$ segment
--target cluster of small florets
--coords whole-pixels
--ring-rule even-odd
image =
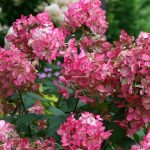
[[[17,150],[21,150],[22,146],[23,147],[26,149],[30,148],[29,147],[29,140],[25,138],[20,138],[18,134],[16,133],[14,125],[11,124],[3,120],[0,120],[0,148],[1,148],[5,150],[11,150],[12,148],[16,148]]]
[[[149,72],[150,60],[150,53],[149,48],[150,34],[141,32],[139,36],[135,43],[134,42],[133,38],[128,35],[123,30],[120,36],[120,41],[112,47],[109,43],[104,40],[102,44],[100,40],[98,45],[94,44],[90,38],[82,38],[80,44],[77,45],[76,39],[71,39],[68,44],[68,48],[63,52],[64,62],[62,66],[62,72],[66,80],[67,85],[73,83],[77,92],[79,86],[80,89],[87,89],[90,91],[90,95],[95,95],[95,87],[99,91],[99,95],[105,93],[106,96],[113,94],[115,92],[119,93],[122,97],[126,98],[131,95],[135,94],[143,96],[150,96],[150,85],[149,78],[150,70]],[[93,51],[90,53],[90,48],[86,48],[89,46],[93,47]],[[86,44],[90,41],[91,44],[89,45]],[[96,47],[92,46],[95,45]]]
[[[1,120],[0,123],[0,143],[4,143],[4,145],[2,145],[2,147],[6,150],[10,148],[12,143],[10,142],[13,135],[14,130],[14,126],[8,123],[7,123],[3,120]],[[0,146],[1,147],[1,144]]]
[[[66,86],[71,84],[76,91],[75,95],[83,101],[86,102],[92,102],[92,99],[88,98],[88,95],[84,94],[87,90],[91,98],[95,96],[105,97],[110,95],[114,93],[114,90],[116,86],[115,70],[112,65],[113,65],[111,60],[105,51],[105,53],[101,53],[91,52],[93,53],[86,52],[82,46],[80,46],[80,54],[78,54],[78,49],[76,45],[75,39],[73,39],[69,41],[68,45],[68,49],[65,51],[64,56],[64,62],[62,65],[62,73],[64,76],[60,78],[61,81],[66,84]]]
[[[31,30],[36,28],[38,27],[53,26],[52,22],[51,22],[49,17],[47,13],[41,13],[36,16],[35,17],[31,15],[30,15],[28,19],[26,16],[21,16],[21,19],[17,19],[16,22],[13,23],[13,34],[8,35],[7,38],[8,41],[11,42],[22,51],[29,57],[33,57],[33,53],[31,48],[28,45],[28,40],[30,36],[30,32]]]
[[[101,6],[101,2],[98,0],[79,0],[79,1],[70,5],[65,15],[65,22],[66,26],[74,30],[85,25],[89,28],[92,32],[101,34],[105,33],[107,26],[106,17],[105,19],[104,11],[100,8]]]
[[[42,28],[37,28],[32,30],[31,33],[31,37],[29,38],[28,45],[32,48],[35,55],[42,60],[46,60],[50,63],[52,62],[50,61],[57,59],[55,58],[59,56],[59,52],[60,50],[64,45],[65,37],[63,31],[60,29],[52,27],[46,27]]]
[[[22,89],[24,90],[29,89],[36,88],[36,84],[35,86],[34,81],[36,79],[37,73],[33,65],[27,59],[24,54],[17,49],[13,47],[12,46],[9,50],[1,49],[0,50],[0,86],[1,88],[0,93],[0,97],[8,97],[14,94],[14,93],[17,89],[22,90]]]
[[[148,110],[149,105],[148,102],[149,104],[149,99],[145,99],[145,97],[142,98],[138,95],[129,95],[128,98],[125,99],[124,102],[121,103],[121,106],[119,103],[118,107],[125,108],[126,112],[124,115],[125,119],[126,120],[120,121],[118,121],[119,125],[123,128],[126,129],[127,133],[128,137],[129,136],[136,133],[138,130],[150,121],[150,114]],[[142,104],[145,104],[146,105],[147,102],[147,108]]]
[[[126,121],[125,119],[126,124],[130,123],[130,127],[128,126],[126,127],[129,135],[130,135],[137,132],[136,131],[146,123],[150,122],[150,113],[148,112],[150,109],[150,102],[149,104],[150,96],[150,90],[149,92],[150,86],[149,79],[150,69],[149,71],[150,63],[150,52],[149,48],[150,34],[141,32],[135,44],[133,41],[133,38],[129,36],[124,32],[123,32],[120,37],[120,41],[121,43],[119,47],[122,49],[117,57],[116,65],[118,71],[118,75],[120,79],[120,89],[122,89],[118,92],[120,93],[121,97],[125,98],[124,104],[125,102],[128,111]]]
[[[51,150],[56,150],[55,146],[55,142],[53,138],[51,136],[49,139],[41,140],[37,140],[34,145],[35,146],[31,146],[31,149],[36,150],[40,150],[44,149]]]
[[[23,52],[27,55],[30,60],[35,60],[35,58],[37,58],[47,60],[50,62],[55,59],[58,55],[58,52],[60,49],[64,44],[65,36],[62,30],[62,29],[55,28],[52,23],[48,14],[49,13],[43,12],[45,13],[40,13],[36,16],[34,16],[30,15],[29,18],[28,18],[24,16],[23,15],[21,19],[17,19],[16,21],[13,25],[13,31],[14,33],[7,36],[7,40],[10,42],[11,42]]]
[[[57,132],[61,137],[62,146],[66,149],[69,150],[84,149],[91,150],[95,150],[100,149],[102,144],[104,140],[108,139],[110,137],[111,133],[110,131],[105,132],[105,127],[103,126],[102,119],[99,115],[96,116],[91,113],[87,112],[84,112],[78,120],[75,119],[74,115],[68,117],[66,122],[62,125],[60,127],[57,131]]]
[[[127,108],[128,112],[127,118],[125,122],[130,124],[130,128],[127,126],[128,134],[133,134],[141,127],[146,123],[150,121],[150,114],[146,111],[150,109],[150,102],[149,104],[150,96],[150,84],[149,79],[150,69],[149,71],[150,63],[150,53],[149,48],[150,34],[141,32],[138,38],[135,43],[133,38],[123,31],[120,36],[120,41],[115,43],[113,47],[107,42],[103,42],[103,45],[99,39],[99,43],[96,48],[100,47],[98,52],[95,48],[92,52],[89,51],[90,49],[85,41],[91,41],[91,45],[93,48],[93,41],[88,38],[81,39],[81,42],[77,44],[76,39],[71,39],[68,44],[68,47],[65,52],[62,52],[64,58],[64,62],[62,65],[62,72],[63,76],[60,77],[60,81],[65,85],[65,88],[60,88],[61,93],[68,98],[67,89],[72,88],[75,90],[75,96],[79,98],[82,101],[87,103],[94,102],[95,97],[100,97],[101,100],[109,96],[114,94],[125,99],[123,106]]]
[[[0,120],[0,149],[7,150],[12,150],[10,149],[19,150],[25,149],[28,150],[39,150],[44,149],[51,150],[55,150],[55,143],[53,138],[51,138],[43,140],[38,140],[34,142],[30,143],[29,139],[28,138],[24,138],[18,137],[20,136],[16,133],[14,125],[11,124],[3,120]]]
[[[150,86],[149,79],[150,69],[149,71],[150,63],[150,52],[149,48],[150,34],[141,32],[135,44],[130,40],[132,39],[130,36],[126,37],[124,35],[124,39],[126,38],[120,46],[122,47],[122,51],[119,53],[118,58],[117,65],[119,73],[121,85],[121,92],[122,92],[124,97],[129,94],[137,94],[150,96]],[[124,45],[124,49],[123,47]]]

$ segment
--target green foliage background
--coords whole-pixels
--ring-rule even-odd
[[[107,19],[109,23],[109,27],[107,32],[107,36],[110,41],[117,40],[120,33],[120,30],[124,29],[128,34],[132,35],[137,37],[140,31],[150,32],[150,9],[150,1],[148,0],[105,0],[105,6]]]

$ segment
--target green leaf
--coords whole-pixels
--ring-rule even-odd
[[[32,123],[34,123],[32,122],[40,119],[42,119],[40,117],[35,114],[27,114],[19,116],[18,115],[16,122],[16,124],[20,125],[18,124],[24,124],[28,125]]]
[[[109,123],[107,123],[105,124],[106,128],[109,128],[107,129],[112,130],[112,134],[111,138],[113,143],[118,143],[118,141],[126,136],[126,134],[125,130],[120,127],[117,123],[113,122]]]
[[[47,102],[47,100],[42,97],[41,96],[34,93],[28,92],[26,93],[24,93],[23,96],[23,101],[26,109],[29,108],[34,105],[37,100],[41,100],[43,102]]]
[[[132,139],[128,137],[123,137],[125,138],[120,138],[119,142],[118,140],[118,145],[121,147],[126,149],[127,150],[134,144],[136,143],[132,140]]]
[[[65,115],[65,113],[61,110],[53,106],[49,106],[48,109],[48,111],[55,115]]]
[[[63,122],[65,122],[67,115],[65,114],[63,115],[51,115],[49,122],[50,120],[50,126],[48,127],[52,128],[60,126]]]
[[[126,136],[126,134],[125,130],[120,127],[117,123],[113,122],[105,122],[105,127],[106,125],[107,130],[112,130],[112,133],[111,140],[113,144],[114,146],[114,144],[118,145],[126,150],[128,150],[132,144],[133,145],[135,143],[132,139]]]
[[[83,33],[83,32],[80,28],[78,29],[73,33],[66,38],[65,40],[66,44],[70,39],[75,38],[77,39],[75,40],[78,40],[82,37]]]
[[[69,98],[68,100],[64,99],[61,100],[59,106],[62,111],[67,112],[72,112],[74,109],[77,102],[77,99],[73,98]]]
[[[77,29],[75,33],[74,33],[76,40],[78,40],[82,37],[83,33],[84,32],[80,29],[78,29],[78,31]]]
[[[65,114],[63,115],[53,115],[49,116],[48,123],[48,128],[46,137],[53,136],[51,137],[55,138],[55,139],[59,144],[60,142],[60,138],[57,133],[57,130],[60,126],[62,124],[66,121],[67,115]]]
[[[11,123],[15,122],[15,116],[11,115],[13,116],[8,116],[3,118],[3,120],[5,120],[7,122]]]
[[[52,94],[58,94],[58,90],[56,86],[54,84],[50,84],[52,85],[45,88],[47,89],[42,92],[47,95]]]
[[[20,98],[18,92],[16,92],[13,94],[14,95],[10,97],[11,100],[15,100],[19,98]]]
[[[138,143],[140,142],[140,138],[139,135],[135,134],[133,136],[134,140]]]
[[[145,135],[144,131],[141,129],[137,132],[137,133],[142,139]]]

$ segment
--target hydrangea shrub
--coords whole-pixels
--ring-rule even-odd
[[[35,16],[31,15],[29,17],[23,16],[13,24],[13,33],[6,37],[9,42],[11,42],[11,46],[7,49],[0,48],[0,106],[1,104],[0,114],[1,118],[0,123],[0,148],[6,150],[32,150],[36,149],[41,150],[63,150],[122,150],[126,149],[133,150],[150,150],[150,131],[149,127],[150,117],[150,54],[150,33],[141,32],[137,39],[129,35],[124,31],[121,32],[119,40],[112,43],[108,42],[105,35],[108,25],[104,12],[101,7],[101,2],[98,0],[80,0],[77,2],[70,4],[60,27],[56,27],[51,20],[47,12],[40,13]],[[45,73],[42,74],[40,66],[46,62],[46,66],[44,69]],[[53,78],[49,77],[54,74]]]

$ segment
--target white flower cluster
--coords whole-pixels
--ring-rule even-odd
[[[13,31],[13,27],[12,26],[10,27],[9,28],[6,35],[4,40],[5,42],[5,48],[10,48],[8,47],[12,46],[12,43],[7,41],[6,38],[7,35],[15,33]]]
[[[51,4],[45,7],[44,11],[47,11],[51,17],[52,21],[58,25],[62,25],[61,24],[64,18],[64,14],[66,11],[68,7],[68,5],[71,5],[69,4],[79,1],[77,0],[53,0]]]

